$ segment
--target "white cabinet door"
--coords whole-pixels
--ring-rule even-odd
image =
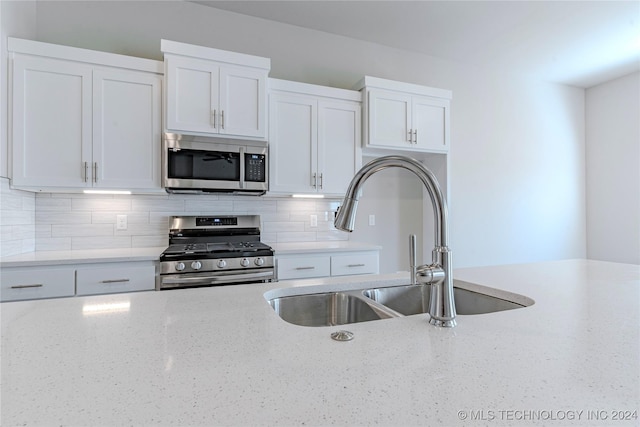
[[[277,257],[277,280],[300,279],[318,277],[326,277],[331,275],[331,265],[330,256],[326,255],[312,255],[308,256],[303,256],[281,257]]]
[[[92,71],[91,67],[81,64],[45,58],[15,55],[13,71],[13,101],[12,105],[13,125],[12,150],[12,183],[17,186],[40,187],[69,187],[90,186],[91,143],[92,129],[91,102]]]
[[[379,271],[379,252],[368,252],[366,253],[355,253],[340,255],[335,255],[331,257],[331,275],[334,276],[365,274],[377,274]]]
[[[318,192],[326,194],[336,194],[343,195],[361,163],[359,150],[361,125],[361,109],[359,103],[320,100],[318,106]]]
[[[26,267],[22,268],[3,268],[0,274],[0,301],[6,301],[23,300],[47,298],[73,296],[75,292],[75,285],[74,268],[44,267]]]
[[[95,70],[93,78],[93,173],[94,186],[110,188],[143,189],[160,188],[161,100],[162,78],[155,74],[109,70]]]
[[[77,295],[85,295],[100,294],[154,290],[155,288],[155,267],[152,265],[140,265],[136,263],[114,263],[108,267],[80,267],[77,269],[76,286],[76,291]]]
[[[287,95],[272,93],[270,99],[270,124],[269,128],[270,138],[270,191],[284,193],[307,193],[316,191],[317,171],[317,101],[312,97]]]
[[[166,128],[172,131],[187,131],[207,133],[218,133],[219,121],[220,108],[219,103],[219,65],[210,61],[170,55],[165,55],[166,66],[167,100],[167,111]]]
[[[368,94],[368,145],[375,147],[410,147],[412,143],[411,126],[410,122],[411,118],[411,96],[407,94],[382,90],[370,90]]]
[[[266,134],[266,79],[267,75],[266,71],[235,67],[220,67],[220,125],[218,130],[221,134],[265,138]]]
[[[413,138],[417,148],[422,150],[446,152],[449,147],[449,101],[435,98],[414,96],[412,99],[412,124],[414,133]]]

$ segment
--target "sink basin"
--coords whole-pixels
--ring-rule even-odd
[[[331,326],[376,320],[393,317],[382,310],[376,310],[376,308],[357,296],[348,293],[338,292],[322,293],[281,297],[268,300],[271,306],[282,319],[290,323],[303,326]]]
[[[372,289],[363,291],[364,296],[373,300],[404,315],[411,315],[429,312],[430,292],[430,285],[406,285]],[[460,315],[472,315],[488,313],[526,307],[526,305],[521,304],[504,299],[460,288],[454,286],[454,297],[456,313]]]
[[[273,291],[269,293],[270,297],[265,296],[273,310],[285,321],[296,325],[313,327],[332,326],[420,314],[429,312],[430,285],[403,285],[368,289],[350,290],[281,296],[274,295]],[[481,286],[454,280],[454,296],[457,315],[474,315],[521,308],[534,304],[533,300],[523,296]],[[474,290],[465,289],[472,286]],[[479,292],[483,290],[487,293]]]

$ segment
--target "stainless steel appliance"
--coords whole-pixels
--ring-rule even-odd
[[[272,248],[260,241],[260,218],[256,215],[243,215],[239,216],[180,216],[170,217],[169,246],[160,256],[160,271],[156,285],[156,290],[172,289],[188,287],[239,284],[261,282],[269,282],[275,279],[273,253]]]
[[[167,192],[178,193],[200,193],[204,192],[241,194],[250,195],[263,195],[268,189],[268,150],[266,142],[224,139],[208,137],[165,133],[163,143],[162,169],[163,173],[163,185]]]

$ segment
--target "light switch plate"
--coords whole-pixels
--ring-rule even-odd
[[[370,214],[369,217],[369,226],[375,226],[375,216],[374,214]]]
[[[318,225],[318,219],[317,215],[313,214],[311,215],[310,216],[310,226],[313,227],[317,227]]]

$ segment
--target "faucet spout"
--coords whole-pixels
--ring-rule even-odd
[[[355,227],[355,220],[358,202],[361,195],[362,187],[369,177],[382,170],[394,167],[403,168],[412,172],[420,179],[426,188],[433,206],[435,231],[434,238],[434,248],[432,254],[432,264],[417,267],[417,281],[422,284],[431,284],[430,315],[430,323],[437,326],[452,327],[456,325],[456,315],[454,301],[451,253],[448,247],[448,214],[445,200],[438,182],[434,174],[417,160],[404,156],[391,155],[377,158],[363,166],[353,178],[344,197],[342,205],[335,220],[335,227],[340,230],[352,232]]]

